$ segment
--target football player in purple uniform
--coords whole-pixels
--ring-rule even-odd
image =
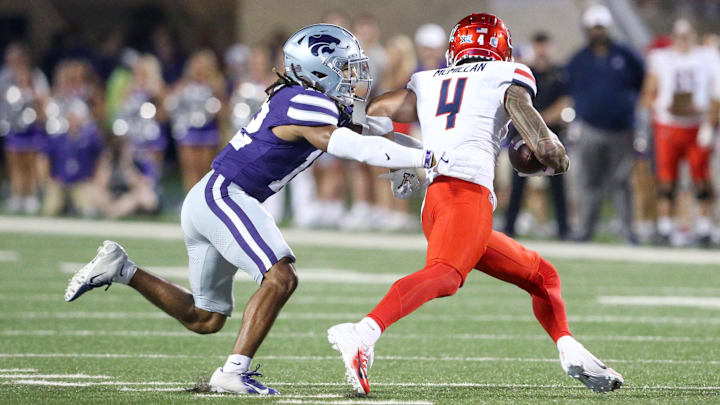
[[[367,60],[357,40],[349,31],[335,25],[317,24],[302,29],[290,37],[283,48],[285,72],[268,90],[268,97],[250,123],[238,132],[213,161],[212,170],[188,192],[182,208],[181,223],[189,258],[189,273],[191,292],[137,267],[118,243],[105,241],[95,258],[72,277],[64,298],[71,302],[88,290],[116,282],[130,285],[154,304],[195,333],[213,333],[219,331],[233,311],[233,277],[239,267],[260,285],[245,307],[242,325],[233,350],[224,365],[216,370],[210,380],[211,389],[216,392],[275,394],[276,390],[266,387],[255,379],[260,374],[249,368],[253,356],[270,329],[282,307],[296,288],[295,257],[272,218],[260,205],[264,200],[281,189],[295,176],[308,167],[324,152],[340,157],[387,168],[428,168],[441,173],[462,177],[477,170],[477,161],[459,152],[433,151],[405,147],[379,136],[363,136],[348,128],[350,105],[368,97],[371,81]],[[366,124],[375,134],[392,132],[390,119]]]

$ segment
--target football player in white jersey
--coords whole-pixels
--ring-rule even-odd
[[[658,185],[658,217],[657,231],[663,243],[678,243],[674,237],[674,206],[679,162],[684,159],[688,161],[699,207],[699,217],[696,222],[695,234],[701,244],[709,244],[713,228],[711,214],[713,202],[710,178],[710,159],[712,144],[720,110],[720,56],[715,48],[696,45],[696,33],[688,21],[681,18],[673,26],[673,46],[654,50],[648,56],[648,68],[641,98],[641,105],[653,113],[655,141],[655,151]]]
[[[424,268],[395,282],[381,302],[360,322],[339,324],[328,329],[328,340],[342,355],[348,380],[359,395],[369,393],[368,368],[372,365],[375,343],[389,326],[411,313],[429,300],[454,294],[463,284],[468,273],[475,269],[518,286],[530,293],[535,316],[556,344],[564,371],[598,393],[610,391],[623,385],[622,376],[606,366],[573,338],[569,330],[557,271],[549,262],[505,235],[492,229],[492,214],[495,207],[493,188],[495,162],[510,119],[540,162],[547,166],[540,174],[562,173],[568,169],[569,161],[563,146],[531,104],[536,91],[535,81],[529,67],[512,61],[512,49],[509,30],[499,18],[490,14],[472,14],[459,22],[452,31],[447,56],[448,68],[419,72],[413,75],[406,89],[389,92],[373,100],[367,108],[367,115],[377,122],[385,116],[387,132],[392,130],[391,121],[420,122],[424,146],[471,153],[481,164],[469,179],[463,180],[452,175],[430,175],[422,213],[423,230],[428,241],[426,264]],[[393,177],[393,188],[405,193],[411,172],[398,171]]]

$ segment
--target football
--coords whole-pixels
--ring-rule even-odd
[[[521,136],[518,133],[510,142],[508,149],[508,154],[511,164],[518,172],[526,174],[533,174],[543,169],[544,165],[537,159],[532,151],[525,143]]]

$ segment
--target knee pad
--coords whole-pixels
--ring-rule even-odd
[[[713,197],[713,193],[712,186],[707,182],[703,182],[699,184],[696,184],[695,189],[695,193],[697,201],[705,202],[710,201]]]
[[[676,192],[676,183],[674,182],[672,183],[659,183],[657,187],[657,193],[658,197],[666,199],[672,201],[674,201],[675,196]]]
[[[423,272],[423,277],[427,280],[431,280],[437,287],[437,296],[440,297],[450,296],[455,294],[462,284],[464,280],[459,271],[454,268],[453,267],[443,263],[434,263],[426,268]]]

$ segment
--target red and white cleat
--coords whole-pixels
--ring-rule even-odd
[[[571,336],[564,336],[558,340],[557,345],[560,355],[561,366],[568,375],[578,380],[595,392],[604,393],[612,391],[619,388],[624,384],[624,380],[623,376],[607,366],[593,355]]]
[[[368,374],[368,370],[372,365],[374,355],[374,351],[372,346],[365,343],[361,336],[357,333],[352,323],[344,323],[333,326],[328,331],[328,340],[334,349],[341,353],[345,367],[347,380],[352,386],[356,393],[360,395],[367,395],[370,391],[370,386]]]

